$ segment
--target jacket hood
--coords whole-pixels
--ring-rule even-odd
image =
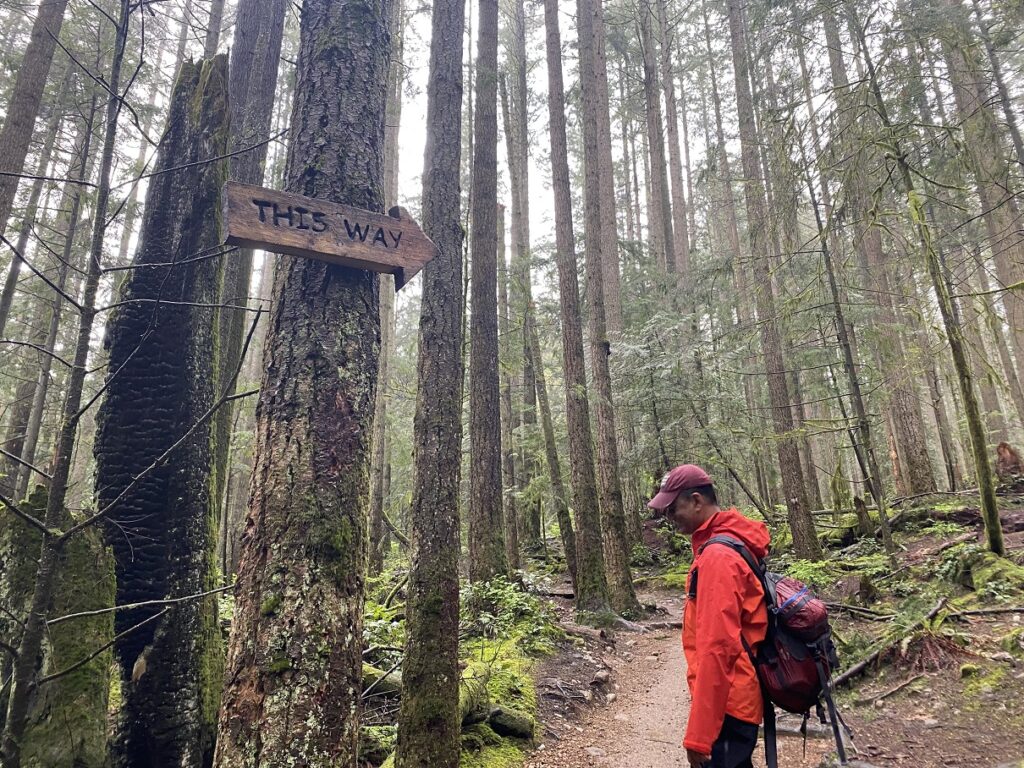
[[[714,536],[727,535],[736,538],[743,542],[756,559],[763,559],[767,554],[770,542],[770,535],[764,523],[746,518],[734,508],[728,508],[720,511],[707,520],[692,536],[692,545],[695,558],[702,545]]]

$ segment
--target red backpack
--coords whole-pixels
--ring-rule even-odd
[[[823,699],[827,707],[841,765],[847,764],[844,746],[839,727],[841,721],[832,698],[831,674],[838,666],[838,659],[832,638],[826,605],[805,584],[793,578],[767,571],[764,562],[756,559],[741,540],[727,535],[712,536],[701,548],[700,552],[713,543],[723,545],[738,553],[750,567],[764,590],[768,619],[766,636],[755,652],[742,640],[759,678],[765,703],[764,717],[766,760],[768,768],[777,768],[775,721],[775,706],[789,712],[804,715],[804,725],[812,708],[825,723],[821,705]]]

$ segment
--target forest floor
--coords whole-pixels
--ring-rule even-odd
[[[951,501],[937,510],[932,507],[896,535],[901,548],[895,570],[874,553],[845,552],[820,572],[801,573],[832,605],[862,606],[862,613],[834,609],[833,620],[844,669],[871,650],[884,647],[880,662],[839,692],[837,702],[851,729],[859,765],[934,768],[1016,768],[1024,765],[1024,586],[1015,581],[1024,571],[986,577],[987,588],[976,591],[965,586],[964,563],[977,561],[982,530],[974,507]],[[685,564],[648,571],[641,600],[653,610],[643,632],[574,632],[558,655],[541,661],[534,670],[539,701],[537,746],[526,762],[527,768],[671,768],[688,766],[681,743],[689,706],[679,628],[683,592],[678,577]],[[780,720],[780,764],[786,768],[812,768],[831,764],[835,750],[830,731],[812,720],[809,739],[799,735],[799,718]],[[1024,561],[1024,497],[1001,499],[1010,560]],[[570,602],[552,598],[565,624],[572,630]],[[938,620],[921,621],[937,600],[947,600]],[[869,577],[878,584],[864,600],[854,594]],[[953,616],[960,611],[1007,611]],[[760,745],[754,765],[764,765]]]

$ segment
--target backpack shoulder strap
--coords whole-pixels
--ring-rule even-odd
[[[740,555],[754,573],[764,590],[766,595],[769,594],[767,586],[765,582],[765,569],[763,564],[756,560],[745,544],[739,539],[729,535],[721,534],[712,537],[700,547],[698,554],[702,553],[710,544],[720,544],[728,547]]]

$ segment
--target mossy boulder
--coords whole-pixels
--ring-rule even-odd
[[[365,726],[361,727],[359,752],[362,759],[373,765],[379,765],[386,762],[389,756],[395,750],[397,739],[397,726],[390,725],[382,726]]]
[[[500,736],[524,739],[532,739],[535,731],[535,722],[533,717],[526,713],[511,707],[496,706],[491,710],[487,722],[491,729]]]
[[[957,571],[958,580],[963,586],[978,591],[989,585],[1000,584],[1000,591],[1017,594],[1024,593],[1024,568],[1010,560],[987,551],[970,548],[961,556]]]

